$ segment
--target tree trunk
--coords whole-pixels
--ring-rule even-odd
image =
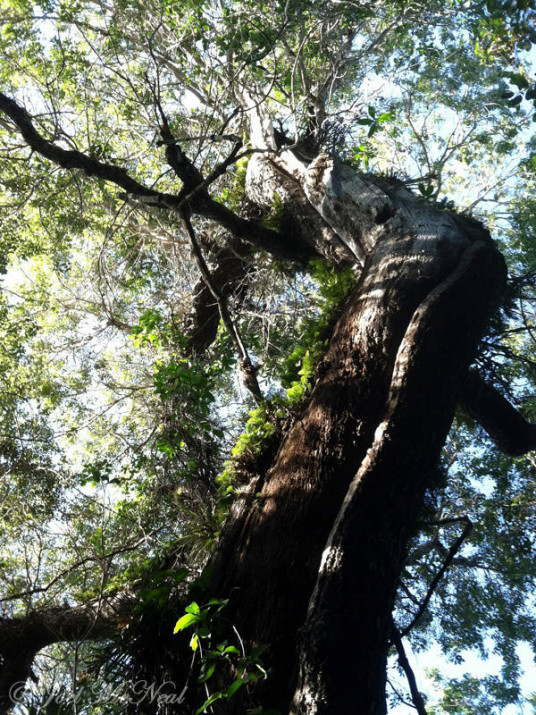
[[[339,319],[308,404],[285,437],[272,467],[258,476],[234,506],[212,562],[211,595],[230,598],[228,615],[247,645],[269,644],[270,676],[263,695],[263,705],[288,713],[297,675],[297,635],[305,620],[313,591],[306,624],[301,633],[300,663],[301,673],[292,713],[360,713],[373,715],[385,712],[385,672],[390,617],[403,557],[426,486],[426,477],[439,455],[452,420],[458,381],[470,363],[486,322],[496,306],[504,281],[504,264],[486,231],[474,221],[463,222],[421,203],[403,187],[396,186],[384,193],[384,208],[378,221],[377,187],[373,187],[374,207],[354,196],[361,217],[369,215],[356,230],[356,242],[369,248],[364,270]],[[226,706],[225,712],[244,712],[243,702]],[[350,202],[342,191],[337,199],[343,212]]]
[[[415,313],[399,350],[385,414],[375,434],[374,442],[349,489],[330,535],[306,621],[300,635],[300,679],[291,713],[307,715],[349,712],[383,715],[386,711],[384,692],[388,641],[391,625],[391,613],[407,541],[411,534],[426,486],[426,478],[437,460],[451,424],[460,380],[474,353],[480,333],[500,292],[504,270],[500,255],[488,244],[476,241],[465,251],[456,270],[428,296]]]
[[[466,407],[475,414],[485,414],[488,426],[497,432],[492,417],[504,412],[502,403],[487,391],[477,390],[465,374],[485,325],[497,303],[504,283],[504,264],[487,231],[477,222],[442,211],[419,200],[402,183],[363,177],[322,155],[307,166],[290,152],[277,153],[267,107],[244,96],[252,122],[252,144],[266,150],[251,159],[248,184],[250,198],[266,209],[277,198],[284,203],[281,232],[238,216],[211,198],[200,174],[174,142],[168,143],[168,162],[189,191],[188,209],[222,225],[235,235],[283,259],[301,261],[318,254],[337,264],[353,262],[361,267],[361,277],[342,311],[309,401],[286,434],[272,465],[267,470],[258,465],[258,475],[236,500],[213,557],[210,596],[230,599],[226,614],[248,649],[257,644],[270,644],[266,665],[272,670],[259,699],[282,712],[378,715],[385,712],[384,684],[391,611],[405,551],[426,486],[427,475],[437,459],[451,422],[459,385],[463,387]],[[92,619],[90,628],[81,628],[78,609],[69,609],[68,620],[14,619],[3,625],[1,709],[8,707],[8,685],[29,671],[32,655],[49,642],[109,634],[116,617]],[[130,197],[183,215],[183,198],[144,187],[120,168],[58,146],[39,135],[26,111],[0,93],[0,109],[16,124],[29,147],[65,168],[78,170],[120,186]],[[201,348],[215,331],[205,295],[197,304],[198,323],[207,329],[195,334]],[[516,442],[499,434],[515,453],[534,442],[533,430]],[[248,704],[235,697],[220,712],[244,714]],[[234,276],[238,280],[245,267],[237,266]]]

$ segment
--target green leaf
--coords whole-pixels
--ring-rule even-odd
[[[199,684],[207,681],[211,678],[215,671],[217,663],[213,660],[205,661],[202,665],[201,674],[198,680]]]
[[[187,628],[197,623],[201,620],[199,616],[192,614],[188,613],[181,617],[177,622],[174,628],[174,634]]]
[[[390,112],[386,112],[379,115],[376,121],[379,123],[382,123],[390,121],[393,119],[393,114]]]
[[[225,697],[224,693],[219,691],[211,695],[203,704],[200,708],[196,710],[195,715],[200,715],[207,711],[208,707],[218,700],[219,700]]]
[[[198,604],[194,601],[184,608],[186,613],[195,614],[199,615],[201,612],[201,610]]]
[[[515,73],[510,75],[510,81],[514,84],[520,89],[524,89],[529,87],[530,85],[529,81],[528,81],[527,77],[519,73]]]
[[[226,693],[226,698],[228,699],[232,698],[235,693],[244,685],[245,681],[241,678],[239,678],[232,683],[228,689]]]

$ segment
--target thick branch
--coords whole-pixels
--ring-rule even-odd
[[[222,204],[208,197],[203,199],[201,205],[196,202],[194,212],[218,223],[239,238],[245,240],[281,260],[299,261],[304,264],[309,260],[319,255],[313,248],[297,240],[295,236],[287,233],[281,234],[271,229],[264,227],[260,221],[245,219],[239,216]]]
[[[476,371],[470,370],[464,379],[461,386],[459,399],[461,407],[480,424],[501,451],[512,456],[521,455],[536,449],[536,425],[531,423],[492,386],[485,381]]]
[[[15,122],[28,146],[41,155],[66,169],[81,169],[89,176],[93,176],[113,183],[133,195],[160,198],[166,198],[176,202],[176,197],[166,195],[144,186],[128,175],[126,169],[98,161],[76,150],[65,150],[42,137],[34,126],[29,115],[26,110],[4,94],[0,92],[0,109]]]
[[[137,602],[130,594],[123,593],[106,601],[101,601],[74,607],[60,607],[31,613],[26,616],[12,619],[0,619],[0,654],[1,658],[0,677],[0,715],[5,715],[13,705],[12,688],[22,689],[26,680],[31,674],[31,669],[34,657],[43,648],[54,643],[110,637],[119,628],[122,621],[130,615]]]
[[[165,114],[158,99],[156,101],[162,122],[161,131],[162,141],[165,147],[166,160],[175,173],[183,182],[186,190],[190,191],[195,187],[203,183],[203,177],[201,173],[183,152],[179,144],[175,139],[172,134]]]
[[[88,175],[110,182],[120,187],[129,195],[136,197],[144,203],[179,213],[184,200],[182,196],[178,196],[148,188],[131,177],[125,168],[98,161],[77,150],[66,150],[47,140],[38,132],[26,110],[4,94],[0,92],[0,110],[12,119],[30,148],[51,161],[66,169],[79,169]],[[192,211],[217,222],[235,235],[266,251],[279,259],[304,261],[314,256],[312,249],[289,237],[267,228],[258,222],[242,218],[203,192],[188,195],[188,201]],[[201,175],[188,171],[188,178],[194,180]],[[187,186],[189,192],[194,186]],[[195,186],[200,182],[194,181]]]
[[[30,613],[28,616],[0,620],[0,653],[10,652],[15,649],[26,650],[38,650],[53,643],[67,641],[84,640],[109,636],[126,615],[130,615],[133,607],[138,601],[122,592],[113,598],[73,607],[59,607]]]

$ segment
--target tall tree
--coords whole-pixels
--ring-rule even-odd
[[[446,570],[460,567],[480,599],[487,590],[480,574],[496,559],[503,589],[518,582],[520,615],[530,589],[532,541],[505,527],[508,509],[521,505],[530,528],[532,486],[502,463],[494,495],[490,484],[447,476],[475,454],[472,419],[509,455],[522,456],[536,447],[536,428],[504,396],[518,397],[533,382],[532,324],[523,305],[533,297],[532,204],[519,197],[521,181],[535,183],[529,129],[536,92],[522,55],[534,38],[529,2],[266,2],[24,2],[8,3],[1,26],[6,55],[0,77],[5,286],[4,301],[3,459],[6,532],[15,547],[4,563],[6,615],[0,623],[0,702],[5,713],[41,649],[76,642],[75,664],[86,641],[105,641],[108,651],[92,657],[111,680],[120,672],[186,684],[184,702],[136,704],[150,712],[177,712],[386,713],[387,654],[395,648],[418,712],[426,711],[405,656],[402,636],[424,633],[430,600],[456,601],[454,632],[462,645],[493,632],[505,658],[501,703],[518,698],[514,645],[535,623],[529,611],[513,622],[486,613],[477,625],[465,622],[472,606],[442,586]],[[238,410],[230,407],[238,392],[253,411],[236,446]],[[465,553],[458,553],[476,517],[492,529],[483,543],[479,528]],[[520,556],[500,552],[500,536],[511,540]],[[457,431],[441,457],[458,408]],[[26,488],[30,498],[22,513],[15,508]],[[446,191],[464,204],[458,211]]]

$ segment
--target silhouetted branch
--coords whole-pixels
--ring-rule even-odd
[[[439,582],[445,573],[461,546],[472,530],[474,524],[466,517],[455,520],[464,522],[465,526],[462,533],[450,548],[444,562],[429,586],[427,593],[411,623],[400,632],[400,636],[404,637],[414,628],[425,612],[431,598],[436,589]],[[446,520],[447,524],[454,520]]]
[[[190,239],[195,259],[205,283],[217,304],[222,321],[238,353],[240,361],[239,365],[244,385],[250,392],[258,404],[263,403],[264,399],[257,380],[256,369],[251,360],[238,330],[229,311],[226,298],[222,296],[215,284],[200,247],[188,214],[184,211],[182,218],[186,231]]]
[[[97,160],[77,150],[66,150],[47,140],[37,131],[27,111],[13,100],[0,92],[0,111],[7,115],[15,124],[29,147],[41,155],[65,169],[82,171],[88,176],[95,177],[114,184],[123,189],[127,193],[121,198],[135,197],[137,201],[152,207],[157,207],[179,213],[186,197],[158,191],[145,186],[131,177],[125,168]],[[280,259],[304,261],[316,255],[313,249],[298,242],[290,236],[284,236],[273,230],[265,227],[259,222],[242,218],[223,205],[212,199],[204,189],[204,179],[198,170],[183,154],[177,155],[176,144],[167,148],[175,151],[173,167],[185,184],[189,205],[193,212],[215,221],[238,237],[247,241]]]
[[[427,715],[427,713],[422,696],[418,689],[414,673],[409,663],[402,641],[401,636],[393,620],[391,628],[391,641],[397,651],[398,657],[398,661],[405,673],[410,691],[413,704],[419,715]]]
[[[94,602],[74,607],[55,607],[31,613],[25,616],[0,619],[0,715],[4,715],[14,706],[12,689],[16,686],[20,693],[27,678],[32,676],[31,668],[36,654],[43,648],[54,643],[103,638],[109,637],[119,629],[126,618],[132,615],[133,609],[139,601],[132,594],[125,592],[108,599],[98,599]]]
[[[501,393],[487,383],[476,371],[470,370],[461,385],[459,401],[462,408],[481,425],[500,450],[507,454],[515,456],[524,454],[536,449],[536,426],[528,421]]]

